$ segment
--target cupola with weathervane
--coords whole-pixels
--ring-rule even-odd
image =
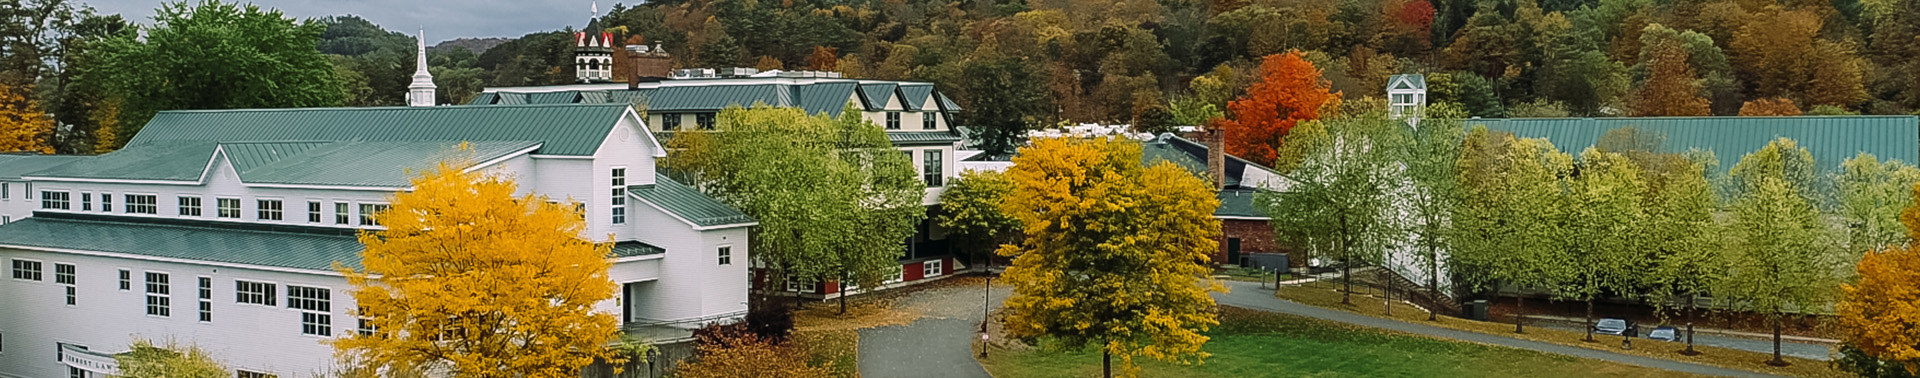
[[[1394,75],[1389,78],[1387,88],[1390,116],[1396,119],[1404,119],[1411,127],[1417,127],[1419,120],[1424,114],[1424,108],[1427,102],[1427,85],[1423,74],[1403,74],[1401,75]]]

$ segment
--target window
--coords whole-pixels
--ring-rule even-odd
[[[587,211],[585,202],[581,202],[577,203],[574,203],[574,209],[579,218],[584,222],[586,218]]]
[[[257,200],[257,216],[259,220],[283,220],[283,200]]]
[[[126,291],[130,290],[130,271],[122,268],[119,272],[119,290]]]
[[[377,331],[377,327],[372,323],[371,319],[363,318],[357,318],[357,325],[356,329],[359,334],[371,336]]]
[[[69,366],[69,378],[88,378],[88,372],[77,367],[73,367]]]
[[[937,187],[942,186],[943,181],[942,151],[937,149],[924,150],[923,167],[923,179],[929,187]]]
[[[10,183],[0,182],[0,199],[8,199],[10,195]]]
[[[928,130],[933,130],[937,129],[937,119],[939,113],[935,112],[925,112],[922,116],[923,129]]]
[[[360,221],[362,226],[376,226],[380,225],[375,216],[389,209],[389,205],[383,204],[360,204]]]
[[[239,280],[235,280],[236,299],[236,303],[249,304],[257,304],[269,306],[274,306],[276,297],[274,284]]]
[[[711,130],[715,129],[715,113],[696,113],[696,123],[702,130]]]
[[[165,317],[170,315],[170,278],[168,274],[155,272],[145,272],[146,284],[146,314]]]
[[[350,205],[345,202],[334,202],[335,220],[335,224],[346,225],[344,224],[349,224],[351,216],[350,215]]]
[[[904,267],[896,264],[892,266],[887,276],[883,281],[882,284],[890,284],[902,282],[904,281]]]
[[[320,223],[322,219],[322,206],[321,202],[315,201],[308,201],[308,222],[313,223]]]
[[[92,211],[92,193],[81,193],[81,211]]]
[[[43,266],[41,262],[37,261],[14,259],[12,262],[12,278],[16,279],[36,281],[42,281]]]
[[[0,216],[0,225],[4,225],[11,222],[11,217],[9,216]]]
[[[731,246],[721,246],[718,250],[717,257],[718,255],[718,265],[731,265]]]
[[[75,286],[70,285],[65,287],[66,297],[66,304],[69,306],[77,306],[77,290]]]
[[[47,209],[70,210],[70,193],[63,191],[42,191],[42,209]]]
[[[100,197],[101,201],[101,212],[113,212],[112,195],[108,193],[101,193]]]
[[[328,289],[322,288],[287,285],[287,302],[289,308],[302,310],[301,324],[302,328],[302,334],[326,336],[331,334],[330,295]]]
[[[237,378],[277,378],[277,376],[275,375],[265,373],[249,371],[245,370],[237,370]]]
[[[674,113],[661,113],[662,122],[661,126],[663,131],[670,131],[679,129],[681,122],[681,115]]]
[[[55,269],[56,283],[60,284],[73,285],[76,283],[76,266],[71,264],[55,263]]]
[[[814,291],[815,281],[811,278],[796,279],[789,277],[786,283],[786,291],[791,292],[799,292],[810,293]]]
[[[200,197],[182,196],[178,198],[178,216],[191,216],[196,217],[201,216],[202,201]]]
[[[204,322],[212,322],[212,277],[198,276],[199,321]]]
[[[221,218],[241,218],[240,200],[236,198],[217,198],[217,216]]]
[[[126,206],[126,212],[136,214],[157,214],[157,195],[141,195],[125,194]]]
[[[613,224],[624,224],[626,216],[626,168],[613,168],[611,173],[612,177],[611,182],[612,187],[611,194],[612,199],[611,204],[611,216]]]
[[[885,128],[889,130],[896,130],[901,128],[901,112],[887,112],[885,120]]]
[[[943,260],[931,260],[922,263],[923,267],[923,277],[932,277],[940,275],[944,273],[943,266]]]

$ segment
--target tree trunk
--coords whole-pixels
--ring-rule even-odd
[[[1515,319],[1516,333],[1524,333],[1523,325],[1524,317],[1524,296],[1516,295],[1516,308],[1514,314]],[[1495,297],[1497,298],[1497,288]]]
[[[1429,244],[1429,261],[1430,265],[1429,274],[1430,281],[1429,290],[1429,321],[1437,321],[1437,312],[1435,307],[1439,304],[1437,262],[1437,248]]]
[[[1102,369],[1104,378],[1112,378],[1111,363],[1111,356],[1110,351],[1103,346],[1102,348],[1103,354],[1103,364]]]
[[[1695,305],[1697,302],[1695,295],[1690,293],[1688,296],[1687,318],[1687,348],[1681,353],[1684,355],[1698,355],[1699,353],[1694,348],[1694,329],[1695,315],[1697,311]]]
[[[848,283],[851,282],[846,278],[848,278],[844,271],[839,284],[840,297],[839,298],[839,307],[838,315],[845,315],[847,312],[847,297],[851,294]]]
[[[1392,280],[1390,276],[1387,280],[1388,282],[1384,297],[1384,311],[1387,316],[1391,317],[1391,302],[1393,299],[1392,295],[1396,280]]]
[[[1586,310],[1584,324],[1586,328],[1586,337],[1584,341],[1591,342],[1596,341],[1593,337],[1594,330],[1593,317],[1593,301],[1590,297],[1586,302]]]
[[[1783,319],[1776,318],[1773,323],[1773,359],[1767,363],[1773,366],[1786,366],[1789,364],[1782,358],[1781,351],[1782,327]]]

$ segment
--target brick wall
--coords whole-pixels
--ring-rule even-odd
[[[1242,256],[1255,253],[1289,253],[1291,249],[1279,245],[1268,222],[1259,220],[1222,220],[1223,236],[1220,240],[1219,249],[1213,256],[1214,261],[1224,264],[1227,257],[1228,239],[1233,238],[1240,238],[1240,251]],[[1304,256],[1297,256],[1289,255],[1290,265],[1297,266],[1304,266]]]

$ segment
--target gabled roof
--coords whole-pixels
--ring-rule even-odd
[[[74,179],[103,179],[141,181],[200,182],[217,149],[217,142],[190,140],[136,145],[111,153],[77,159],[71,162],[21,174],[25,177],[39,178],[50,177]]]
[[[1519,137],[1546,138],[1562,151],[1574,154],[1596,143],[1609,130],[1630,127],[1666,135],[1663,152],[1683,152],[1695,148],[1712,151],[1719,160],[1719,170],[1729,170],[1744,155],[1764,147],[1766,143],[1778,137],[1792,138],[1813,155],[1818,167],[1829,172],[1838,168],[1840,163],[1862,152],[1872,153],[1882,160],[1896,159],[1911,163],[1920,161],[1920,116],[1797,116],[1793,117],[1692,117],[1473,119],[1465,122],[1465,126],[1485,125],[1491,130],[1512,132]]]
[[[875,82],[873,83],[861,83],[860,88],[867,110],[872,111],[879,111],[884,110],[889,101],[896,93],[897,84],[884,82]]]
[[[664,175],[656,174],[655,184],[629,187],[629,193],[636,198],[660,209],[698,228],[726,226],[744,226],[758,223],[753,218],[700,192],[695,188],[679,183]]]
[[[251,230],[202,222],[198,226],[96,220],[66,219],[46,214],[40,215],[0,226],[0,246],[103,252],[143,256],[319,271],[332,271],[333,262],[341,262],[349,267],[360,268],[360,253],[365,247],[353,236],[344,233],[328,234]]]
[[[628,107],[626,103],[544,105],[274,109],[199,111],[167,111],[158,113],[127,146],[129,150],[148,148],[175,149],[180,143],[221,141],[540,141],[545,143],[538,153],[549,155],[589,156],[594,154]]]
[[[1254,206],[1254,194],[1263,189],[1243,184],[1242,179],[1249,170],[1260,170],[1268,176],[1281,176],[1275,171],[1231,155],[1225,155],[1224,163],[1225,187],[1216,194],[1221,206],[1213,213],[1217,217],[1255,218],[1268,218]],[[1164,134],[1155,140],[1142,143],[1142,159],[1144,164],[1150,165],[1165,161],[1178,165],[1203,178],[1209,175],[1206,162],[1209,147],[1198,142],[1169,134]]]
[[[937,109],[937,105],[932,102],[937,101],[931,99],[934,87],[930,84],[901,84],[898,89],[902,97],[907,110],[918,111],[925,109]]]
[[[1403,85],[1410,87],[1408,89],[1414,89],[1425,90],[1427,86],[1424,75],[1418,74],[1403,74],[1390,76],[1388,81],[1388,86],[1389,90],[1401,89]]]

